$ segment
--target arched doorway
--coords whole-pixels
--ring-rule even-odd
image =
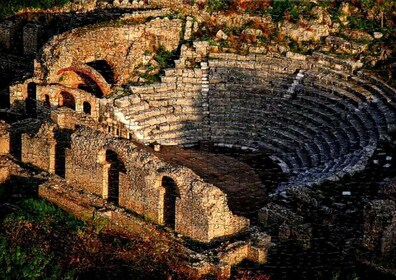
[[[26,111],[27,115],[34,117],[36,116],[37,109],[36,98],[37,100],[36,93],[36,83],[32,82],[28,84],[27,88],[27,92],[26,107]]]
[[[164,189],[165,189],[164,200],[163,219],[164,225],[165,225],[173,229],[175,229],[176,221],[176,202],[177,198],[180,198],[179,191],[175,182],[173,179],[167,176],[163,176],[161,184]]]
[[[73,95],[67,92],[61,92],[59,96],[58,102],[58,106],[61,107],[67,107],[73,110],[75,110],[75,99]]]
[[[85,101],[84,103],[83,101],[83,112],[86,114],[91,115],[91,106],[89,102]]]
[[[117,206],[119,203],[120,181],[120,173],[127,173],[123,162],[119,158],[118,154],[111,150],[106,150],[105,155],[105,161],[107,164],[106,168],[107,170],[107,183],[104,187],[108,189],[104,191],[105,197],[108,201],[113,203]]]

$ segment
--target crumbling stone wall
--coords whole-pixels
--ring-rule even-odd
[[[232,235],[247,227],[249,223],[247,219],[233,215],[228,208],[226,196],[215,186],[205,183],[189,169],[180,166],[172,165],[161,161],[147,150],[138,147],[130,141],[114,138],[81,126],[72,136],[71,147],[66,153],[66,179],[68,184],[101,196],[105,195],[106,174],[106,162],[103,157],[107,149],[116,152],[126,168],[126,174],[120,173],[119,194],[119,205],[135,212],[159,224],[163,224],[163,198],[164,191],[160,182],[164,175],[173,179],[177,186],[180,197],[176,203],[176,213],[175,230],[184,235],[203,242],[208,242],[215,238]]]
[[[22,134],[22,160],[23,162],[31,164],[51,173],[55,173],[55,144],[56,146],[55,133],[56,125],[47,123],[43,123],[37,133],[33,134],[27,133]]]
[[[15,35],[16,28],[15,23],[9,20],[6,20],[0,23],[0,48],[7,51],[11,50],[13,46],[13,39]]]
[[[380,200],[373,200],[364,208],[364,225],[363,246],[371,251],[384,257],[388,257],[395,249],[396,241],[396,202],[391,199],[384,199]]]
[[[13,123],[9,131],[10,131],[10,154],[16,158],[20,160],[22,159],[22,135],[26,133],[30,133],[30,135],[34,135],[40,129],[42,121],[35,119],[28,118],[30,119],[26,119],[16,122]]]
[[[39,109],[43,111],[48,111],[52,108],[53,109],[59,107],[59,101],[61,92],[66,92],[70,94],[74,97],[75,103],[75,111],[79,113],[84,113],[84,102],[89,103],[91,110],[89,116],[95,120],[99,120],[99,111],[100,103],[99,99],[90,93],[80,89],[69,88],[61,85],[38,85],[37,90],[37,100],[39,105]],[[50,108],[46,103],[46,97],[50,103]]]
[[[42,36],[43,31],[41,26],[37,24],[31,23],[29,23],[23,27],[23,51],[24,55],[30,55],[34,56],[37,52],[40,47],[40,40]]]
[[[176,49],[179,43],[182,26],[182,20],[156,19],[145,24],[137,25],[105,26],[106,27],[94,26],[90,26],[73,30],[58,36],[55,36],[53,40],[44,47],[41,61],[47,72],[46,82],[51,83],[57,83],[59,78],[58,71],[66,67],[72,66],[76,64],[86,63],[97,60],[104,60],[112,66],[119,85],[127,82],[135,66],[142,62],[144,51],[155,46],[163,45],[168,50],[172,50]]]

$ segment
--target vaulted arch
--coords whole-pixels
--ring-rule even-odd
[[[111,86],[105,79],[100,72],[99,72],[92,67],[86,64],[82,64],[84,65],[72,66],[62,69],[57,72],[57,75],[61,75],[64,73],[71,71],[77,73],[84,82],[81,88],[93,94],[97,97],[100,98],[107,95],[111,92]]]
[[[92,61],[85,64],[93,68],[100,73],[109,84],[114,84],[116,81],[116,77],[112,66],[105,60],[94,60],[96,61]]]

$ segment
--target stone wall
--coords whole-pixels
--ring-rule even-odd
[[[9,20],[6,20],[0,23],[0,47],[4,50],[9,51],[12,49],[13,45],[13,39],[15,35],[16,27],[15,28],[15,23]]]
[[[28,163],[38,167],[46,171],[51,173],[55,173],[55,147],[56,143],[55,136],[55,132],[56,126],[47,123],[43,123],[37,133],[32,135],[28,133],[22,134],[22,160],[24,163]]]
[[[43,31],[41,26],[37,24],[29,23],[23,27],[23,54],[26,55],[31,56],[35,56],[40,47],[40,40],[42,36]]]
[[[394,200],[390,199],[384,199],[382,200],[373,200],[364,208],[364,223],[363,246],[373,252],[383,257],[389,257],[394,251],[396,243],[396,204]]]
[[[41,61],[45,66],[47,73],[46,81],[49,83],[57,83],[59,78],[58,71],[70,66],[77,64],[86,63],[98,60],[105,60],[113,69],[118,84],[122,84],[128,81],[132,74],[134,68],[139,64],[143,62],[142,59],[145,50],[149,50],[154,46],[162,45],[168,50],[172,50],[176,49],[179,43],[182,27],[182,20],[156,19],[145,24],[135,25],[111,25],[103,27],[101,26],[90,26],[73,30],[54,37],[44,48]]]
[[[89,116],[94,120],[98,121],[100,116],[99,112],[100,108],[100,100],[90,93],[84,90],[66,87],[62,85],[38,85],[37,90],[37,96],[38,106],[40,110],[45,111],[42,113],[45,113],[56,108],[60,107],[60,96],[62,92],[66,92],[74,97],[75,103],[75,111],[82,114],[84,113],[84,101],[90,105],[91,111],[87,116]],[[50,108],[45,103],[47,97],[50,104]]]
[[[189,169],[180,166],[172,165],[162,162],[148,151],[138,147],[130,141],[112,138],[101,133],[84,128],[79,128],[72,136],[71,147],[66,153],[66,179],[68,184],[101,196],[106,196],[107,180],[109,164],[104,157],[107,150],[115,151],[126,168],[126,174],[120,173],[119,194],[119,205],[146,217],[156,223],[163,224],[164,207],[163,202],[165,190],[160,184],[164,175],[173,179],[178,187],[179,195],[176,204],[176,213],[175,230],[181,234],[203,242],[208,242],[215,238],[232,235],[247,227],[249,223],[247,219],[233,215],[228,208],[226,196],[215,186],[205,183]]]
[[[26,100],[28,97],[28,84],[31,83],[39,83],[40,81],[35,78],[25,80],[23,83],[17,83],[10,86],[10,106],[11,110],[15,111],[24,112],[25,110]]]

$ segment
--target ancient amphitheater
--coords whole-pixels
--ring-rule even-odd
[[[174,232],[200,242],[213,244],[234,238],[227,250],[220,246],[220,264],[201,264],[200,273],[217,270],[228,276],[230,267],[246,258],[259,263],[265,262],[271,238],[259,226],[268,223],[274,210],[268,206],[279,198],[296,195],[301,190],[314,190],[325,184],[336,182],[363,172],[374,161],[386,162],[393,160],[389,154],[378,154],[378,147],[384,143],[392,143],[396,126],[396,90],[362,68],[361,63],[344,60],[320,53],[305,55],[289,52],[282,55],[271,53],[252,53],[244,55],[232,53],[213,52],[207,41],[197,41],[181,44],[185,21],[164,16],[152,17],[159,11],[137,12],[138,16],[148,18],[142,23],[100,24],[74,29],[55,36],[43,47],[35,63],[34,76],[10,87],[10,112],[26,114],[30,118],[10,124],[2,123],[10,132],[2,138],[4,143],[11,141],[11,148],[2,152],[55,175],[39,188],[40,195],[81,217],[101,215],[119,225],[151,227],[155,224],[164,225],[172,230],[163,229],[172,237]],[[131,83],[140,67],[149,65],[159,47],[179,53],[173,67],[164,69],[159,82],[141,85]],[[311,237],[313,227],[295,217],[298,225],[289,225],[289,236],[304,242]],[[383,246],[393,246],[395,239],[389,235],[396,229],[394,223],[382,231]],[[179,236],[174,242],[182,242]]]

